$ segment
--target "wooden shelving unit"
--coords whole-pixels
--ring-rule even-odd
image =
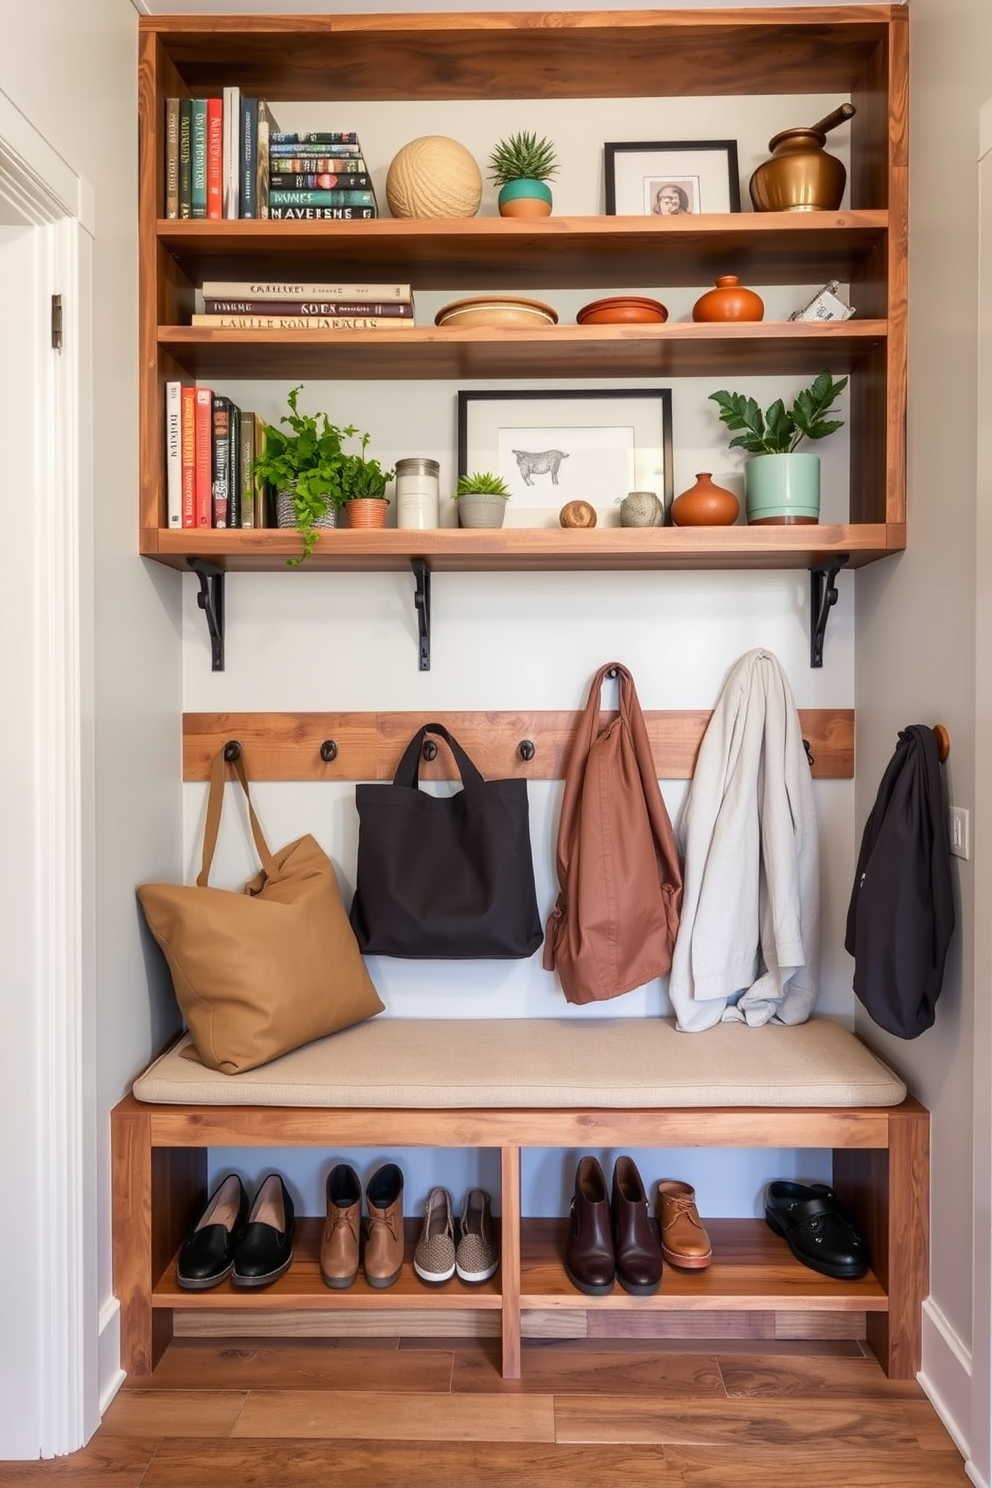
[[[179,569],[195,558],[223,570],[279,570],[300,548],[296,534],[168,531],[165,527],[163,385],[167,377],[288,379],[301,378],[536,379],[816,373],[824,366],[852,374],[849,522],[805,529],[668,530],[645,537],[608,529],[581,534],[552,531],[326,534],[308,567],[359,571],[399,569],[416,557],[433,570],[520,569],[814,568],[844,555],[853,569],[905,547],[906,180],[907,24],[904,6],[879,4],[768,11],[529,13],[275,17],[143,17],[140,23],[141,200],[141,437],[140,552]],[[714,215],[689,220],[555,216],[536,223],[493,218],[288,224],[263,221],[166,221],[159,216],[164,195],[164,104],[168,95],[217,93],[227,82],[270,99],[355,100],[521,98],[584,100],[622,96],[847,93],[858,106],[852,129],[849,211]],[[398,332],[227,332],[191,327],[194,294],[203,279],[294,273],[301,277],[380,278],[412,283],[415,290],[485,287],[544,290],[705,284],[730,263],[754,283],[789,285],[839,279],[850,284],[858,318],[832,326],[773,322],[741,326],[561,327],[509,334],[419,327]]]

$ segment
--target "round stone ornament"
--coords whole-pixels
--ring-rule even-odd
[[[483,183],[479,166],[467,148],[455,140],[444,136],[429,135],[417,138],[402,147],[388,168],[385,191],[389,208],[394,217],[420,219],[469,217],[476,215],[481,202]]]
[[[620,502],[619,517],[621,527],[651,527],[664,525],[664,504],[653,491],[639,490],[631,492]]]

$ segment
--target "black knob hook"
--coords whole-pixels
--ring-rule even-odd
[[[528,739],[523,739],[518,746],[518,754],[521,759],[526,762],[533,760],[536,751],[534,743]]]
[[[240,759],[242,752],[242,747],[240,741],[236,740],[231,740],[226,743],[224,747],[224,759],[228,762],[234,762]]]
[[[804,738],[802,741],[808,762],[809,766],[811,767],[816,763],[810,747],[809,741]]]
[[[333,739],[328,739],[321,743],[319,751],[321,760],[325,763],[330,763],[336,759],[338,752],[338,747],[336,743]]]
[[[424,741],[422,748],[422,753],[424,760],[429,762],[435,759],[438,752],[438,748],[435,742],[429,739]]]

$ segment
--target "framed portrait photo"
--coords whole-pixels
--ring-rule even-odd
[[[737,141],[731,140],[639,143],[605,143],[605,186],[607,215],[634,216],[679,216],[740,211],[740,187]]]
[[[671,389],[610,389],[593,391],[459,391],[458,396],[458,475],[487,471],[500,476],[511,492],[504,527],[558,526],[559,511],[569,500],[584,499],[597,510],[597,527],[619,526],[619,502],[632,490],[652,490],[664,504],[666,521],[673,497],[672,426]]]

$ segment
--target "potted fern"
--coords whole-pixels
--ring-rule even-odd
[[[341,477],[341,503],[350,528],[385,527],[389,500],[386,494],[386,483],[393,478],[394,470],[383,470],[379,462],[365,454],[370,438],[368,432],[360,435],[360,451],[346,455]]]
[[[820,496],[820,456],[797,449],[806,440],[819,441],[841,428],[844,420],[826,417],[849,380],[846,376],[837,380],[825,369],[810,386],[801,391],[788,409],[780,398],[763,413],[752,396],[721,390],[708,396],[719,406],[721,421],[732,431],[738,431],[729,448],[741,448],[752,455],[745,467],[745,510],[749,525],[816,524],[819,520]]]
[[[455,493],[455,498],[460,528],[502,528],[505,515],[506,502],[510,495],[509,489],[501,478],[490,472],[475,472],[459,477]]]
[[[368,460],[364,455],[370,436],[361,434],[361,453],[348,452],[342,444],[359,433],[355,425],[335,426],[325,414],[310,415],[299,412],[298,401],[304,385],[297,385],[287,395],[289,412],[278,420],[288,431],[266,423],[264,451],[253,463],[253,475],[268,482],[275,492],[278,527],[297,527],[303,539],[303,551],[298,557],[287,559],[288,566],[297,566],[310,556],[319,538],[319,529],[336,527],[338,510],[351,495],[375,495],[384,499],[386,482],[392,472],[384,473],[375,460]]]
[[[500,216],[533,218],[550,215],[552,208],[552,192],[547,182],[558,170],[555,147],[547,138],[538,139],[533,132],[519,132],[500,140],[493,149],[489,159],[490,179],[500,187],[497,199]]]

